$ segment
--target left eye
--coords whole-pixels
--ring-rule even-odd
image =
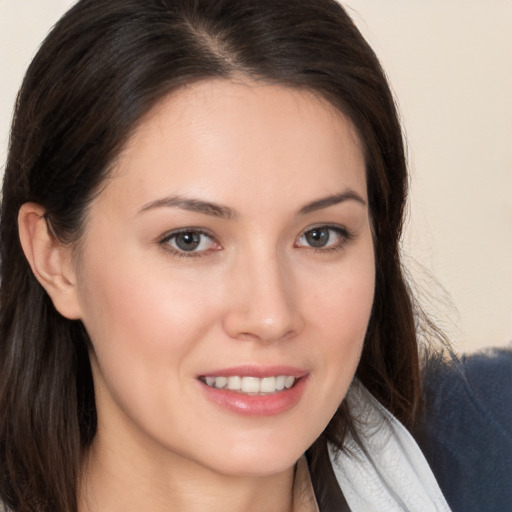
[[[324,248],[332,248],[341,246],[348,236],[343,229],[337,227],[323,226],[312,228],[304,232],[298,239],[295,246],[302,247],[309,247],[321,249]]]
[[[210,236],[203,232],[196,230],[185,230],[170,234],[163,242],[171,246],[175,250],[182,253],[203,252],[215,247],[215,242]]]

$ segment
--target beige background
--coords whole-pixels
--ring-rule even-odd
[[[484,3],[473,0],[350,0],[344,3],[382,61],[398,100],[407,137],[411,164],[411,203],[404,247],[407,264],[424,305],[446,331],[458,351],[468,351],[490,345],[504,345],[512,340],[512,37],[512,1],[496,0]],[[25,68],[49,28],[72,2],[64,0],[0,0],[0,166],[4,165],[12,106]]]

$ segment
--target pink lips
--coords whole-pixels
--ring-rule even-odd
[[[258,367],[254,366],[241,366],[209,372],[200,377],[216,376],[214,377],[249,376],[261,378],[282,375],[292,376],[297,379],[293,387],[267,395],[249,395],[236,391],[225,389],[219,389],[208,386],[205,382],[199,381],[202,389],[208,399],[231,412],[248,416],[269,416],[281,414],[295,406],[303,394],[308,378],[308,373],[299,369],[287,366]]]
[[[204,374],[201,376],[223,376],[227,377],[234,376],[252,376],[260,378],[268,377],[278,375],[289,375],[297,378],[306,376],[307,372],[294,367],[282,365],[265,366],[247,365],[242,366],[226,368],[213,371]]]

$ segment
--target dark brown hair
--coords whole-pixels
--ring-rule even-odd
[[[30,66],[18,96],[4,180],[1,223],[0,358],[0,498],[15,511],[76,512],[76,490],[82,460],[95,434],[96,420],[93,385],[88,356],[89,339],[82,323],[61,317],[33,275],[21,249],[18,237],[17,216],[22,203],[32,201],[44,206],[52,233],[67,244],[79,240],[90,199],[98,192],[123,144],[143,115],[172,90],[194,81],[244,74],[251,78],[311,90],[327,99],[350,118],[358,132],[365,151],[369,202],[373,224],[376,267],[375,299],[357,376],[383,405],[410,427],[420,404],[420,377],[413,311],[401,267],[399,248],[407,181],[402,135],[394,102],[378,60],[341,6],[333,0],[81,0],[60,20],[44,42]],[[344,403],[309,453],[316,490],[321,487],[319,462],[327,439],[342,449],[344,436],[353,426],[353,418]]]

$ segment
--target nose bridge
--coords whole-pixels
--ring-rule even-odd
[[[294,281],[291,268],[280,258],[277,249],[267,248],[259,248],[241,256],[233,273],[230,287],[232,292],[232,306],[226,316],[226,329],[232,337],[247,339],[257,339],[261,341],[270,342],[278,340],[298,331],[300,327],[299,313],[293,295]]]

